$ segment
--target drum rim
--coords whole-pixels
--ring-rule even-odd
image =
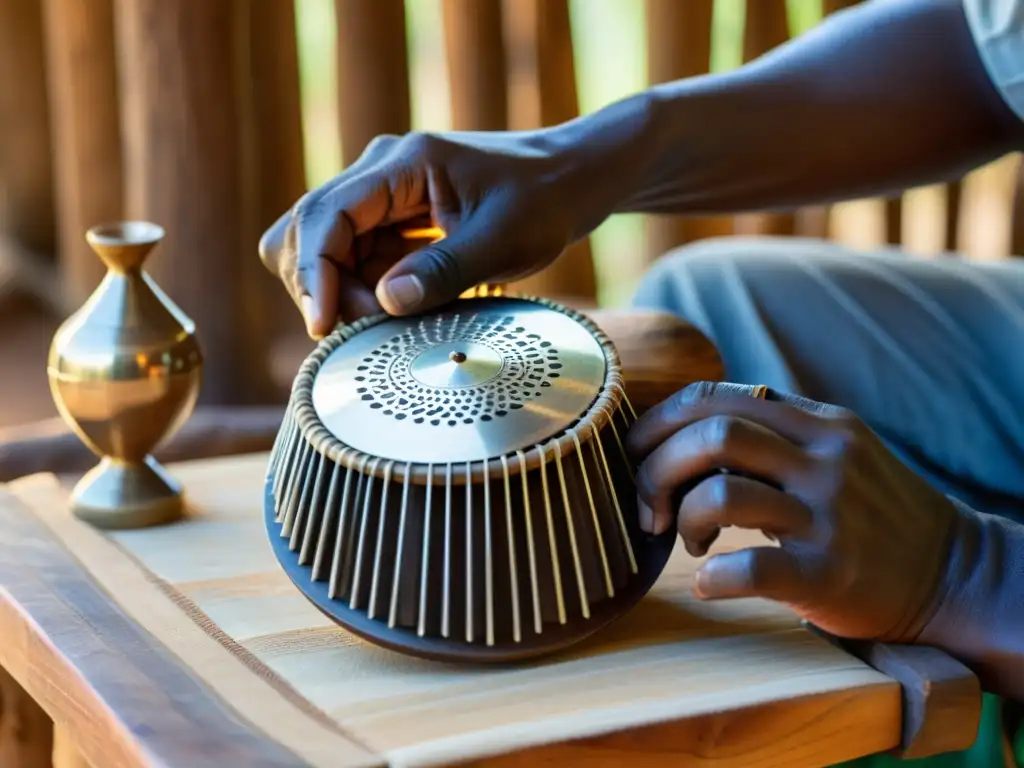
[[[494,457],[470,462],[455,462],[468,468],[457,473],[452,482],[457,485],[497,480],[535,469],[556,456],[564,458],[595,437],[604,428],[610,426],[622,446],[625,435],[620,433],[614,416],[625,408],[635,422],[636,414],[626,395],[621,360],[613,342],[593,320],[576,310],[546,298],[505,293],[500,297],[532,302],[568,316],[580,324],[595,337],[605,359],[605,378],[594,400],[576,422],[552,435],[545,441]],[[386,469],[392,480],[403,481],[408,473],[413,484],[441,483],[445,481],[444,473],[435,471],[450,462],[420,462],[377,456],[347,445],[324,425],[313,404],[313,388],[320,368],[330,355],[352,337],[391,318],[387,313],[379,313],[338,327],[320,342],[302,363],[294,381],[282,433],[294,431],[316,452],[333,463],[383,480]],[[621,427],[629,426],[624,412]],[[282,434],[278,439],[284,443],[288,439]],[[459,299],[458,303],[474,299]]]

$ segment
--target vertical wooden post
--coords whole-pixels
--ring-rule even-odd
[[[826,16],[857,4],[862,0],[822,0],[822,10],[823,16]]]
[[[796,212],[795,219],[795,234],[806,237],[827,238],[830,234],[830,224],[831,210],[830,206],[817,206],[802,209]],[[822,0],[822,18],[858,3],[861,0]]]
[[[902,194],[901,196],[885,200],[885,220],[886,244],[891,245],[900,245],[902,241]]]
[[[885,201],[886,233],[886,244],[891,245],[900,245],[903,240],[903,195]],[[862,0],[821,0],[821,11],[823,16],[838,12],[857,4]]]
[[[647,81],[652,85],[674,81],[707,73],[710,68],[712,25],[714,0],[646,0]],[[703,238],[726,235],[733,229],[730,217],[689,217],[664,215],[648,217],[646,223],[646,260],[651,262],[670,250],[682,244]]]
[[[251,118],[257,127],[256,150],[260,172],[260,197],[258,224],[261,229],[272,224],[301,197],[306,187],[297,35],[294,0],[260,0],[254,6],[250,21],[252,43],[250,53],[254,91],[252,101],[254,113]]]
[[[149,265],[156,281],[195,320],[206,358],[204,384],[199,400],[205,404],[235,404],[249,402],[268,386],[267,340],[258,327],[263,315],[252,312],[246,301],[246,263],[256,259],[255,247],[246,233],[254,231],[252,174],[247,165],[252,144],[241,128],[248,78],[249,0],[222,0],[218,2],[167,2],[163,0],[116,0],[119,45],[127,207],[130,216],[154,220],[167,230],[167,238]]]
[[[1024,158],[1018,162],[1012,195],[1010,245],[1010,255],[1017,258],[1024,256]]]
[[[823,239],[828,238],[830,231],[830,207],[823,205],[800,208],[795,214],[794,230],[796,235],[803,237]]]
[[[242,126],[253,134],[250,148],[252,162],[246,164],[253,182],[247,186],[254,191],[252,228],[247,230],[245,248],[248,258],[244,259],[248,300],[253,308],[248,314],[260,313],[266,320],[261,330],[272,340],[286,333],[300,333],[304,331],[302,319],[281,283],[268,272],[256,258],[259,236],[302,196],[306,189],[298,49],[294,0],[260,0],[247,6],[250,35],[249,52],[252,85]],[[279,399],[275,387],[253,397],[263,401]]]
[[[6,671],[0,668],[0,766],[15,768],[51,768],[53,748],[53,728],[50,718]]]
[[[509,82],[509,117],[512,128],[524,129],[551,126],[573,119],[579,115],[568,0],[504,0],[505,40],[510,61]],[[524,292],[564,298],[571,301],[591,302],[596,295],[596,276],[589,240],[583,240],[569,247],[556,262],[542,272],[516,284],[515,288]]]
[[[0,0],[0,138],[0,234],[10,238],[18,245],[35,253],[49,256],[54,252],[56,244],[48,91],[46,79],[42,11],[39,0]]]
[[[498,131],[508,128],[508,95],[502,21],[501,0],[442,0],[442,9],[453,128],[459,130]]]
[[[355,161],[373,138],[383,133],[402,134],[410,130],[411,114],[404,0],[335,0],[337,31],[337,53],[340,126],[343,164],[347,166]]]
[[[959,246],[959,229],[963,187],[962,182],[958,181],[946,185],[946,207],[945,214],[946,218],[945,239],[944,248],[950,252],[956,252]]]
[[[899,245],[902,241],[902,226],[903,214],[902,195],[884,200],[885,232],[886,243],[890,245]],[[862,0],[822,0],[823,15],[826,16],[858,4]]]
[[[752,61],[790,39],[786,0],[747,0],[743,44],[743,61]],[[740,215],[736,217],[735,224],[737,233],[747,235],[792,235],[795,231],[795,216],[791,214],[766,213]]]
[[[105,273],[102,263],[84,241],[86,229],[96,224],[121,218],[123,213],[123,194],[120,120],[118,100],[113,0],[45,0],[44,8],[53,127],[55,171],[58,204],[59,248],[63,294],[71,306],[79,306],[95,288]]]

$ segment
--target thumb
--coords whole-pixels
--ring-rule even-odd
[[[488,216],[481,210],[467,220],[461,223],[454,232],[404,257],[383,276],[376,287],[376,296],[383,309],[391,315],[401,316],[429,310],[454,300],[465,291],[508,271],[507,256],[515,251],[507,234],[509,227],[503,217]]]

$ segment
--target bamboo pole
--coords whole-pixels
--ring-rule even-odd
[[[707,73],[710,67],[713,9],[714,0],[646,0],[647,80],[650,85],[674,81]],[[732,222],[730,217],[690,217],[665,215],[646,217],[646,261],[652,262],[675,247],[700,239],[731,234]]]
[[[508,128],[508,97],[501,0],[442,0],[442,9],[453,128],[457,130],[498,131]]]
[[[903,195],[898,195],[894,197],[883,200],[884,231],[886,244],[893,245],[899,245],[902,241],[903,207]],[[827,16],[858,4],[862,0],[822,0],[823,15]],[[949,225],[947,221],[947,234]]]
[[[97,286],[105,273],[105,267],[84,240],[85,231],[95,224],[120,219],[123,213],[121,138],[114,30],[113,0],[44,0],[44,9],[53,128],[55,172],[58,205],[59,247],[62,291],[69,306],[78,307]]]
[[[343,163],[346,167],[355,161],[373,138],[381,134],[403,134],[411,129],[411,114],[404,0],[336,0],[337,47],[339,115]]]
[[[256,226],[252,138],[242,120],[249,112],[251,10],[248,0],[223,0],[219,2],[166,2],[162,0],[116,0],[125,153],[126,205],[130,217],[151,219],[167,229],[167,239],[147,264],[157,282],[195,321],[206,358],[203,387],[198,400],[203,404],[238,404],[255,402],[271,387],[268,360],[268,340],[259,328],[268,318],[254,308],[247,266],[257,258],[252,236]]]
[[[0,138],[0,233],[29,251],[48,258],[55,252],[56,234],[50,130],[51,120],[47,94],[42,12],[39,0],[0,0]]]
[[[963,189],[963,183],[959,181],[946,185],[945,235],[944,240],[944,248],[951,253],[957,251],[959,246],[960,218],[962,205]]]
[[[504,0],[503,6],[506,48],[509,58],[509,117],[512,128],[523,129],[551,126],[573,119],[579,115],[568,0]],[[567,248],[556,262],[541,272],[515,284],[515,290],[584,303],[592,301],[596,294],[596,274],[589,240],[585,239]]]
[[[249,48],[249,66],[252,74],[243,126],[251,133],[249,170],[252,181],[245,186],[256,194],[248,209],[253,217],[247,230],[244,261],[249,301],[252,305],[249,315],[259,313],[264,320],[261,332],[274,341],[294,332],[305,332],[302,319],[282,285],[263,266],[257,257],[259,237],[306,192],[305,161],[297,36],[294,0],[260,0],[248,4]],[[280,399],[276,388],[266,379],[267,389],[251,399],[265,403]]]
[[[787,41],[790,37],[786,0],[747,0],[743,44],[743,57],[746,62],[752,61]],[[736,233],[744,235],[768,235],[772,236],[793,235],[796,230],[796,216],[790,213],[759,213],[737,216],[735,220]],[[780,151],[790,151],[790,148],[780,148]]]

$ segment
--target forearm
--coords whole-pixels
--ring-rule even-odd
[[[807,34],[734,72],[685,80],[654,87],[643,94],[566,126],[568,136],[600,145],[607,161],[592,173],[615,171],[622,192],[613,207],[615,211],[701,213],[775,209],[875,195],[953,178],[1024,145],[1023,126],[994,89],[980,59],[959,0],[875,0],[833,16]]]
[[[985,689],[1024,703],[1024,526],[993,516],[976,513],[961,506],[963,510],[962,525],[951,552],[943,590],[945,598],[919,639],[921,643],[941,648],[967,665],[979,676]]]

